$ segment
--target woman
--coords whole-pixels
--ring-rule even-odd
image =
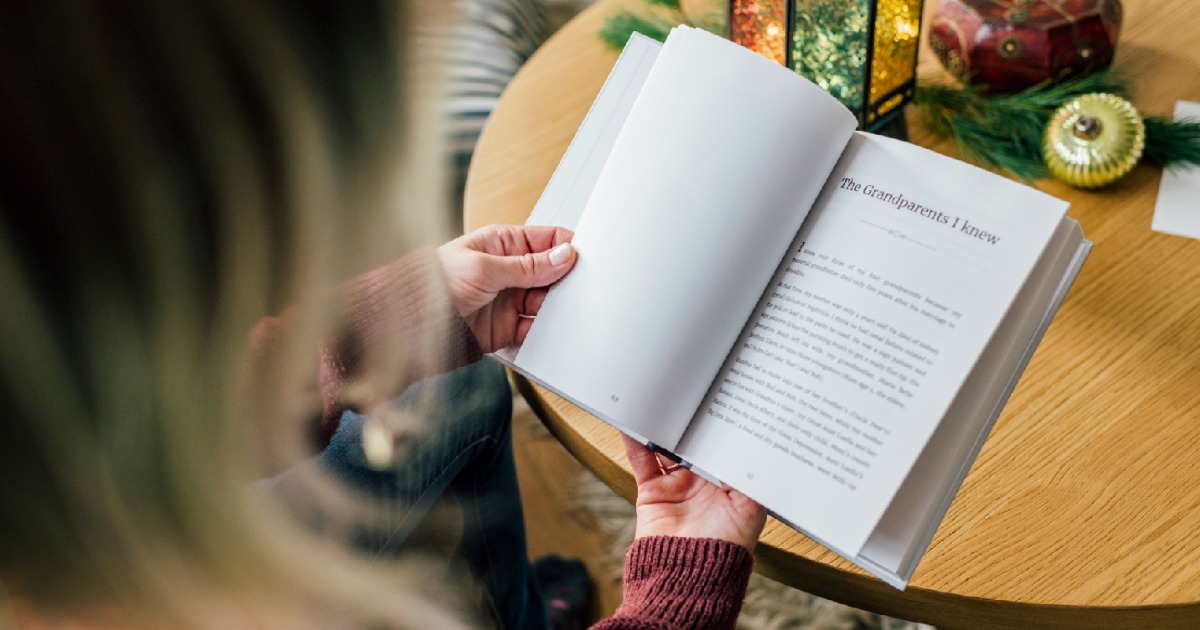
[[[4,294],[0,379],[9,408],[0,427],[0,581],[8,620],[28,627],[443,627],[487,625],[508,602],[444,588],[442,553],[399,553],[377,562],[390,540],[369,540],[379,532],[395,534],[399,507],[363,490],[360,475],[376,471],[392,481],[421,452],[421,437],[457,432],[439,424],[439,396],[412,389],[399,407],[387,402],[413,382],[519,340],[547,285],[568,271],[575,258],[567,232],[501,228],[461,237],[433,252],[418,245],[444,240],[436,114],[437,74],[414,44],[413,31],[443,27],[444,4],[268,1],[131,2],[10,2],[1,6],[0,153],[0,290]],[[627,565],[626,603],[608,627],[641,627],[650,621],[731,624],[748,576],[751,549],[765,518],[757,504],[657,463],[649,451],[629,445],[639,485],[638,536]],[[314,465],[311,418],[323,415],[334,442]],[[511,596],[535,603],[536,591]]]

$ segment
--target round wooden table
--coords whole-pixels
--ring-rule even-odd
[[[756,552],[758,572],[798,588],[857,607],[948,628],[1200,628],[1200,241],[1151,232],[1150,227],[1161,170],[1145,164],[1113,187],[1089,194],[1047,181],[1040,188],[1072,203],[1071,213],[1096,247],[1015,391],[905,591],[894,590],[779,522],[769,522]],[[502,98],[477,147],[466,188],[465,223],[469,229],[493,223],[522,223],[532,208],[617,56],[601,47],[595,35],[607,14],[630,1],[604,0],[564,27],[525,65]],[[1200,101],[1200,15],[1192,0],[1125,0],[1125,18],[1116,62],[1137,84],[1136,104],[1144,113],[1170,115],[1177,99]],[[552,432],[584,464],[627,499],[636,493],[617,432],[546,390],[521,381],[522,392]],[[934,138],[910,117],[912,141],[957,156],[954,145]],[[928,47],[922,53],[922,77],[940,71]],[[926,2],[926,25],[937,1]]]

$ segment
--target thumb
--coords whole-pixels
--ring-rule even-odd
[[[572,268],[577,257],[576,249],[569,243],[563,243],[547,251],[516,256],[493,256],[496,275],[494,279],[503,288],[533,288],[547,286],[560,279]]]
[[[622,435],[626,455],[634,474],[635,482],[639,485],[660,475],[653,450],[627,435]]]

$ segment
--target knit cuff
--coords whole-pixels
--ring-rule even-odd
[[[670,537],[647,537],[635,540],[627,552],[624,579],[624,600],[617,612],[617,616],[653,619],[669,627],[733,628],[740,611],[753,565],[753,555],[742,546],[717,539]]]

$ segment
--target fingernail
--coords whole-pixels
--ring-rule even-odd
[[[570,243],[563,243],[550,251],[549,256],[550,263],[554,266],[558,266],[565,263],[570,257],[571,247]]]

